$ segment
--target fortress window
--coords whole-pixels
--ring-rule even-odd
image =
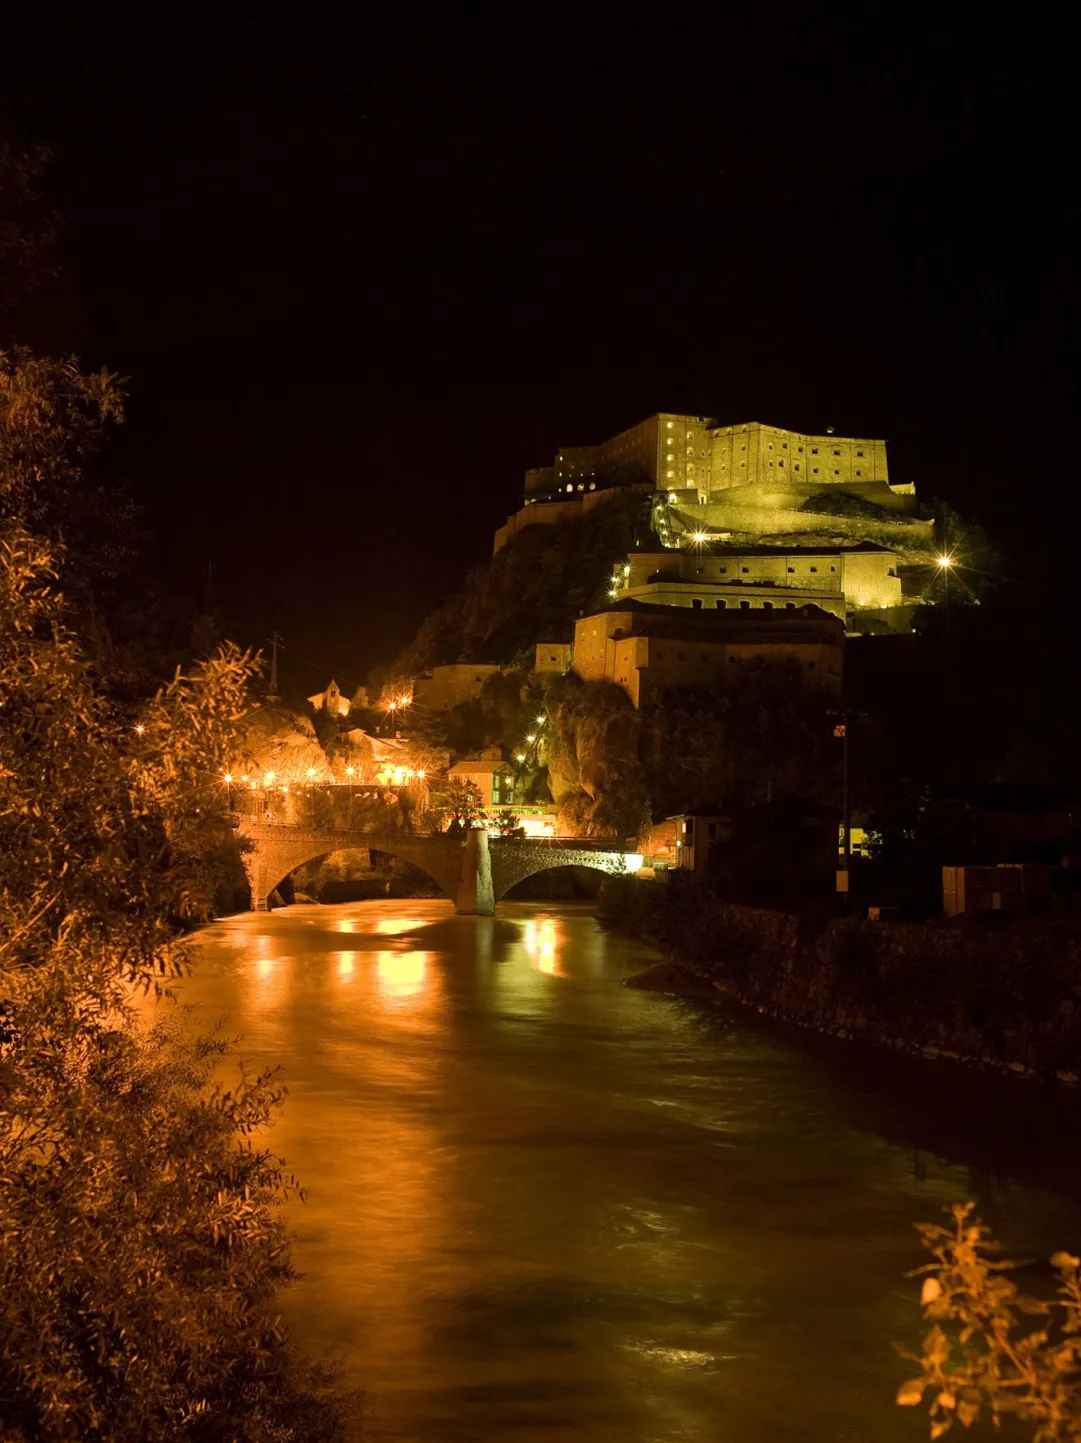
[[[783,469],[784,463],[783,458],[778,460],[778,467]]]
[[[813,455],[817,455],[818,453],[818,448],[812,448],[811,453]]]
[[[817,568],[816,566],[812,566],[809,568],[811,573],[817,573]]]
[[[802,453],[804,449],[802,445],[798,447],[798,452]]]
[[[820,469],[816,467],[812,469],[812,474],[818,474]]]
[[[790,602],[785,604],[785,609],[793,610],[797,609],[795,603]]]
[[[787,569],[788,574],[794,574],[796,569],[792,566],[788,566]]]
[[[837,568],[833,565],[832,564],[829,568],[831,572],[835,572]]]
[[[786,442],[782,443],[783,450],[788,448],[788,444],[789,443]]]
[[[838,457],[841,453],[839,449],[834,449],[833,454]]]
[[[749,574],[749,567],[742,567],[741,570],[742,574]]]
[[[864,453],[863,451],[857,450],[856,455],[858,457],[863,457]]]
[[[722,598],[716,599],[715,605],[716,609],[726,609],[726,600]]]
[[[727,566],[721,566],[719,571],[723,574],[727,574]]]
[[[856,470],[855,475],[857,476],[855,477],[860,477],[862,474],[860,470]]]
[[[763,604],[763,610],[774,610],[773,603],[769,601],[765,601]]]
[[[800,471],[800,464],[798,463],[794,463],[794,468],[792,468],[796,471]]]
[[[834,469],[833,473],[834,475],[838,475],[840,474],[838,469]]]
[[[769,443],[768,445],[768,449],[774,449],[773,444],[774,443]]]
[[[749,601],[740,601],[740,609],[750,609],[750,605],[751,605]]]

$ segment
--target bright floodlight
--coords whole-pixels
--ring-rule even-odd
[[[233,777],[231,773],[224,773],[224,780],[226,784],[231,784],[233,780]]]
[[[524,753],[517,753],[516,756],[516,761],[523,764],[526,758]]]
[[[943,569],[949,569],[953,564],[953,560],[951,556],[947,555],[940,555],[937,560],[939,567]]]
[[[697,543],[701,543],[706,542],[709,538],[709,534],[701,531],[692,532],[692,540]]]

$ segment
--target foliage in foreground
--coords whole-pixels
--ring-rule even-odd
[[[916,1271],[924,1277],[921,1294],[925,1317],[934,1321],[919,1355],[903,1350],[901,1355],[919,1364],[920,1374],[902,1383],[896,1402],[917,1407],[930,1395],[930,1436],[937,1439],[959,1424],[966,1429],[988,1417],[997,1429],[1007,1415],[1032,1426],[1031,1443],[1061,1443],[1081,1439],[1081,1260],[1062,1251],[1050,1258],[1059,1282],[1053,1301],[1027,1297],[1007,1275],[1019,1265],[993,1256],[999,1249],[968,1203],[953,1205],[953,1226],[922,1225],[919,1229],[924,1245],[936,1260]],[[1037,1326],[1025,1326],[1025,1317],[1043,1319]]]
[[[281,1099],[272,1076],[244,1077],[230,1089],[213,1081],[225,1047],[216,1039],[192,1047],[177,1029],[143,1027],[144,1003],[189,965],[181,934],[207,915],[218,855],[233,846],[219,783],[246,701],[251,661],[231,647],[168,686],[144,708],[137,731],[114,711],[70,626],[70,611],[58,587],[58,552],[30,529],[44,517],[36,485],[80,485],[81,432],[66,453],[67,411],[82,405],[73,368],[29,368],[21,363],[0,372],[0,1004],[0,1432],[11,1443],[58,1440],[244,1440],[249,1443],[340,1437],[335,1406],[312,1369],[303,1370],[290,1351],[274,1298],[292,1274],[280,1204],[292,1186],[279,1159],[256,1142]],[[87,385],[91,413],[104,410],[94,385]]]

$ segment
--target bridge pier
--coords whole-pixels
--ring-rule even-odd
[[[488,831],[473,829],[467,832],[461,855],[461,875],[455,903],[456,915],[477,915],[490,916],[494,914],[495,905]]]

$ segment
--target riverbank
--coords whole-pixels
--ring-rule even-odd
[[[1001,930],[929,924],[877,923],[860,918],[775,911],[730,905],[711,896],[699,878],[673,878],[663,885],[617,877],[602,888],[599,910],[607,926],[636,934],[661,950],[666,960],[629,984],[690,996],[724,996],[755,1011],[841,1038],[857,1038],[883,1047],[1074,1084],[1081,1073],[1081,937],[1075,924],[1024,918]]]

